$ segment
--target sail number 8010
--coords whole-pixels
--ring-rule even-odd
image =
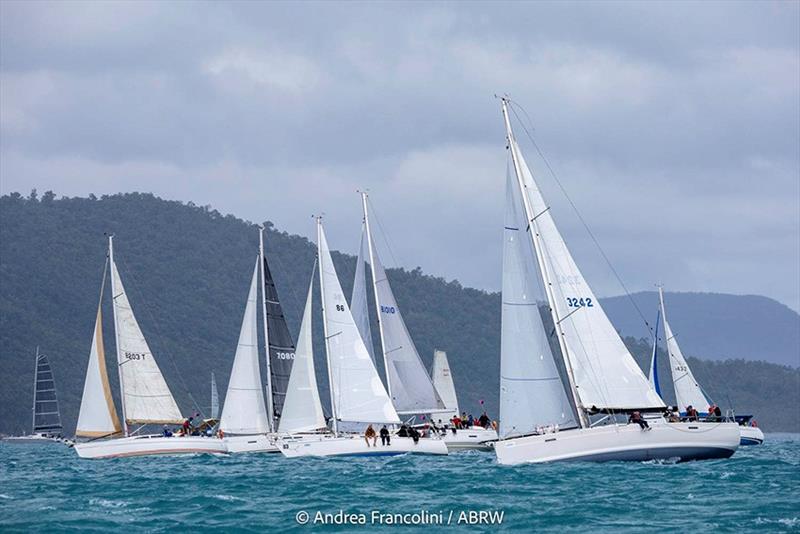
[[[593,303],[591,298],[577,298],[567,297],[566,299],[569,307],[577,308],[584,307],[593,307]]]

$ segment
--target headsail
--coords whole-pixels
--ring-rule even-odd
[[[282,415],[278,427],[279,432],[293,433],[311,431],[327,427],[320,400],[315,373],[312,331],[312,304],[314,272],[313,271],[309,288],[299,335]]]
[[[369,316],[366,280],[365,257],[366,225],[362,225],[362,232],[357,261],[351,300],[351,308],[355,322],[364,341],[371,358],[375,363],[375,356]]]
[[[507,182],[506,211],[504,233],[502,291],[500,413],[500,438],[506,438],[533,433],[537,427],[558,425],[561,429],[578,425],[558,371],[543,324],[537,300],[537,280],[539,276],[527,227],[525,214],[518,188],[509,173]]]
[[[444,410],[444,404],[433,385],[404,322],[400,308],[397,303],[370,233],[369,218],[366,193],[361,192],[375,295],[375,303],[380,329],[388,390],[396,410],[400,413],[424,414]]]
[[[580,271],[557,228],[547,205],[521,152],[507,121],[509,147],[515,160],[518,184],[530,205],[529,223],[537,234],[541,249],[536,251],[541,257],[551,286],[549,298],[557,328],[563,335],[563,344],[570,362],[581,404],[587,409],[623,410],[664,407],[664,402],[651,387],[615,329]]]
[[[53,371],[46,355],[40,353],[37,346],[36,353],[36,362],[33,415],[33,432],[58,433],[62,432],[62,426]]]
[[[180,423],[183,419],[179,409],[166,383],[135,317],[113,258],[113,248],[110,256],[113,304],[117,345],[117,356],[121,377],[123,412],[127,422],[144,424],[159,423]]]
[[[76,430],[76,437],[93,437],[110,436],[122,431],[112,395],[107,372],[105,357],[102,324],[102,298],[105,281],[105,270],[104,272],[98,307],[81,403]]]
[[[330,385],[332,396],[332,411],[337,420],[351,422],[400,423],[399,417],[382,383],[372,360],[361,337],[343,293],[330,253],[320,219],[318,221],[318,246],[320,267],[320,283],[321,289]]]
[[[702,391],[682,353],[676,339],[666,318],[662,288],[659,288],[659,295],[661,306],[661,313],[664,325],[664,332],[673,382],[675,389],[678,410],[682,415],[686,415],[686,408],[690,405],[701,414],[705,415],[708,411],[709,401]]]
[[[215,375],[212,371],[211,376],[211,405],[210,409],[211,413],[210,415],[212,419],[217,419],[219,416],[219,396],[216,382]]]
[[[225,433],[242,435],[266,433],[269,429],[265,404],[259,362],[257,328],[257,292],[259,257],[254,268],[235,356],[221,417],[220,427]]]
[[[659,396],[663,395],[661,393],[658,371],[657,358],[658,337],[658,333],[660,318],[660,310],[658,311],[655,327],[655,331],[654,335],[653,348],[651,356],[650,368],[648,377],[651,386]]]
[[[446,352],[441,350],[435,350],[433,359],[432,376],[433,383],[448,412],[441,413],[436,417],[448,420],[459,415],[459,410],[456,392],[453,378]]]

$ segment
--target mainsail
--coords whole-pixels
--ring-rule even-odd
[[[113,258],[113,247],[110,245],[110,258],[113,304],[117,345],[117,355],[122,393],[123,413],[127,423],[151,424],[156,423],[179,423],[183,420],[179,409],[166,383],[135,317]]]
[[[217,419],[219,416],[219,396],[215,376],[215,375],[212,371],[211,376],[211,411],[210,415],[212,419]]]
[[[553,310],[556,327],[562,338],[561,342],[570,362],[578,396],[583,407],[587,409],[614,410],[626,410],[664,407],[664,402],[651,387],[602,308],[574,260],[557,228],[550,212],[515,139],[506,113],[507,136],[519,185],[529,204],[530,211],[525,217],[535,234],[540,247],[536,250],[547,272],[543,273],[550,285],[548,299]]]
[[[50,433],[60,433],[62,428],[54,376],[48,359],[46,355],[40,353],[37,346],[36,351],[35,385],[34,392],[33,415],[33,433],[41,432]]]
[[[434,354],[432,372],[432,380],[434,385],[448,412],[441,413],[438,417],[442,418],[447,420],[459,415],[459,410],[456,392],[453,378],[446,352],[441,350],[435,350]]]
[[[397,413],[412,414],[421,414],[441,411],[445,408],[424,366],[403,319],[400,308],[396,301],[370,232],[368,207],[366,193],[362,193],[362,200],[375,296],[375,303],[380,329],[388,390]]]
[[[269,429],[259,364],[257,328],[257,292],[259,257],[254,268],[238,342],[219,427],[226,433],[244,435],[266,433]]]
[[[701,414],[706,415],[709,401],[702,391],[682,353],[676,339],[666,318],[663,296],[663,290],[659,287],[659,295],[661,306],[661,313],[664,325],[664,332],[673,382],[675,390],[678,409],[681,414],[685,416],[687,407],[691,405]]]
[[[506,438],[533,433],[537,427],[556,426],[563,428],[576,426],[577,422],[558,371],[543,324],[536,297],[539,293],[535,280],[539,279],[531,240],[527,234],[528,230],[519,190],[509,174],[506,189],[506,212],[505,216],[502,279],[500,420],[499,437]]]
[[[351,300],[351,308],[355,322],[364,341],[371,358],[375,363],[375,356],[369,316],[366,280],[365,258],[364,254],[366,235],[366,225],[363,225],[361,239],[357,261]]]
[[[270,362],[269,366],[272,401],[273,418],[280,418],[282,413],[285,398],[293,361],[295,356],[295,345],[286,322],[275,284],[265,256],[263,260],[264,294],[266,308],[267,340]]]
[[[655,331],[654,335],[653,348],[651,356],[650,368],[648,376],[651,387],[655,390],[658,395],[662,395],[660,387],[660,383],[658,373],[657,351],[658,343],[658,332],[660,316],[660,311],[659,309],[655,326]]]
[[[291,433],[311,431],[327,427],[320,400],[315,373],[312,332],[312,303],[314,274],[313,271],[309,288],[289,382],[282,414],[278,428],[279,432]]]
[[[102,324],[102,298],[105,281],[105,271],[104,271],[98,307],[83,392],[76,430],[76,437],[95,437],[110,436],[122,431],[112,395],[107,373],[104,348]]]
[[[400,423],[399,417],[385,389],[358,330],[342,290],[331,256],[320,218],[318,221],[318,247],[321,291],[332,406],[335,421],[383,423]]]

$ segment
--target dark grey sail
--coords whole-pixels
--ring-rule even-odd
[[[275,285],[266,258],[264,258],[263,268],[268,337],[268,348],[269,352],[273,407],[274,412],[273,417],[277,419],[281,415],[295,353],[295,345],[286,322]]]
[[[62,427],[53,372],[48,359],[45,354],[40,354],[37,346],[33,411],[33,433],[58,434],[62,433]]]

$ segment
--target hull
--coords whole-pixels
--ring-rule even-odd
[[[228,452],[223,440],[212,437],[189,436],[185,437],[165,437],[158,435],[144,435],[124,438],[77,443],[73,446],[79,457],[90,459],[115,458],[122,457],[160,455],[207,454],[224,454]]]
[[[683,461],[731,457],[739,445],[739,427],[734,423],[669,423],[657,421],[649,421],[651,429],[645,432],[637,425],[612,425],[500,440],[494,446],[498,462],[504,465],[561,461],[621,461],[676,460]]]
[[[63,438],[47,436],[43,434],[31,434],[29,435],[4,437],[1,441],[20,444],[37,443],[55,443],[70,444],[69,440]]]
[[[449,429],[442,435],[442,439],[449,451],[468,450],[483,450],[488,451],[492,449],[492,442],[498,441],[498,435],[496,431],[492,429],[486,429],[479,427],[467,429],[457,429],[455,433]]]
[[[376,446],[368,445],[364,437],[359,435],[347,436],[340,436],[326,435],[324,436],[311,436],[300,439],[293,437],[279,439],[278,444],[281,453],[287,458],[308,457],[355,456],[387,456],[405,454],[447,455],[449,450],[442,439],[424,438],[415,444],[411,438],[392,436],[390,445],[384,447],[378,438]]]
[[[229,453],[279,453],[274,437],[266,434],[260,434],[258,435],[248,435],[226,436],[223,440]]]
[[[747,426],[739,426],[740,434],[740,445],[744,446],[753,445],[761,445],[764,440],[764,435],[760,428]]]

